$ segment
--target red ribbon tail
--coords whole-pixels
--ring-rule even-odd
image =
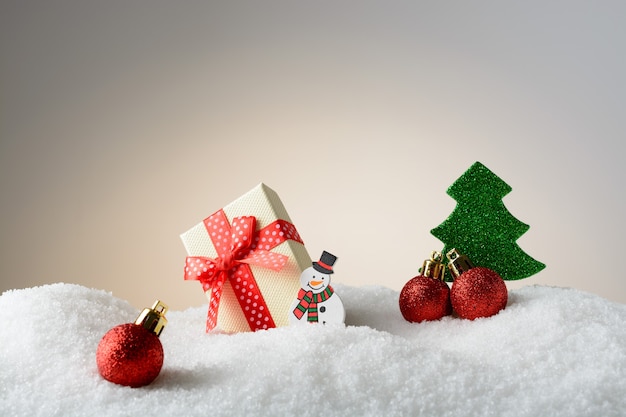
[[[215,321],[210,319],[211,309],[210,305],[207,312],[206,327],[205,332],[208,333],[215,328],[216,324]]]
[[[226,271],[221,271],[217,277],[212,283],[209,289],[204,291],[210,291],[210,296],[208,310],[207,314],[207,318],[206,333],[214,329],[217,325],[217,321],[220,302],[223,290],[223,285],[226,279],[228,279],[228,275]]]

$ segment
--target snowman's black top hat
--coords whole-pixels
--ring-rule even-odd
[[[325,251],[323,251],[319,261],[312,263],[314,269],[319,272],[329,274],[333,274],[334,272],[332,268],[334,264],[337,259],[337,257]]]

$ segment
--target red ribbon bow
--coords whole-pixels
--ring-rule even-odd
[[[256,218],[252,216],[235,217],[230,225],[223,210],[219,210],[203,221],[217,254],[216,258],[190,256],[186,258],[185,280],[199,280],[205,292],[211,290],[206,330],[209,331],[216,327],[220,299],[222,294],[224,283],[228,278],[242,310],[252,331],[276,327],[274,321],[254,277],[250,265],[253,265],[278,271],[286,264],[288,257],[270,250],[289,239],[303,243],[294,225],[284,220],[277,220],[256,232]]]

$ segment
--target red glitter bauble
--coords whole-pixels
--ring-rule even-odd
[[[498,273],[488,268],[482,267],[474,267],[464,272],[454,280],[450,294],[452,306],[455,312],[462,318],[473,320],[477,318],[493,316],[506,307],[508,296],[508,292],[505,283]]]
[[[125,386],[138,387],[150,384],[158,375],[163,365],[164,355],[162,345],[157,335],[138,324],[129,323],[114,327],[103,336],[97,348],[96,359],[99,372],[108,381]]]
[[[452,310],[450,299],[450,289],[446,283],[436,279],[420,275],[409,280],[401,290],[399,300],[400,311],[405,319],[410,322],[421,322],[427,320],[437,320],[447,315],[451,314]]]

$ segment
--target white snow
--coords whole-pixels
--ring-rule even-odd
[[[626,306],[578,290],[537,286],[510,291],[508,307],[493,317],[471,321],[448,317],[436,322],[414,324],[404,321],[398,309],[398,292],[382,287],[361,287],[335,286],[347,309],[346,326],[298,326],[231,335],[204,332],[206,307],[167,312],[168,324],[161,336],[166,360],[159,376],[150,386],[134,389],[109,383],[99,376],[95,361],[96,348],[101,337],[113,326],[134,321],[140,311],[106,292],[69,284],[57,284],[5,292],[0,298],[0,416],[8,416],[235,416],[470,416],[626,416]]]

